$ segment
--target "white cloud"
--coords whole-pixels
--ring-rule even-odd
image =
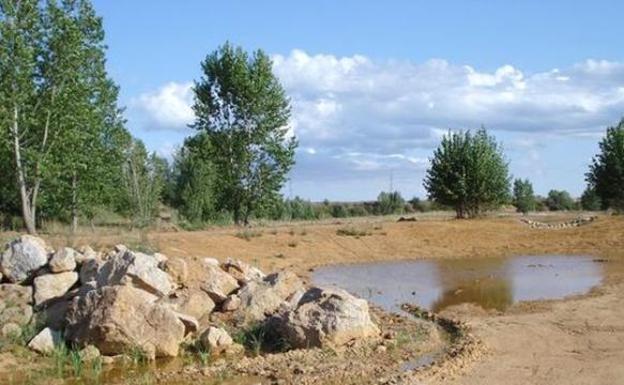
[[[131,108],[135,109],[142,121],[142,129],[162,129],[185,130],[194,118],[194,113],[191,107],[193,101],[192,82],[181,83],[170,82],[153,92],[145,93],[134,99],[130,102]]]

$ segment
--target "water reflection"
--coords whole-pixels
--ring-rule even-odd
[[[464,303],[475,303],[486,309],[503,310],[515,302],[526,300],[561,298],[568,295],[584,293],[601,282],[602,276],[602,264],[593,262],[592,258],[580,256],[520,256],[511,258],[495,258],[444,260],[401,261],[351,265],[331,266],[318,269],[311,277],[316,285],[333,285],[341,287],[390,311],[398,311],[401,303],[411,302],[437,312],[449,306]]]

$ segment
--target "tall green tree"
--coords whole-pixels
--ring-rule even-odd
[[[394,214],[402,212],[405,205],[405,201],[400,192],[396,191],[389,192],[381,191],[377,198],[377,213],[381,215],[387,215]]]
[[[279,193],[294,162],[294,156],[297,143],[296,139],[288,134],[288,126],[290,115],[290,104],[284,90],[273,72],[271,59],[260,49],[250,55],[241,48],[227,43],[207,56],[202,63],[203,76],[194,86],[195,98],[194,109],[196,117],[193,127],[207,134],[210,144],[212,160],[219,176],[217,190],[219,206],[231,212],[237,224],[247,224],[254,211],[268,202],[279,198]]]
[[[528,179],[515,179],[513,185],[513,204],[516,208],[518,212],[525,214],[531,211],[534,211],[536,207],[536,201],[533,190],[533,187],[531,183]]]
[[[602,209],[602,202],[599,196],[598,196],[593,188],[587,187],[583,193],[580,200],[582,210],[593,211],[598,211]]]
[[[454,207],[458,218],[476,217],[486,210],[496,208],[509,199],[510,178],[508,172],[508,165],[504,157],[501,147],[482,127],[473,134],[469,131],[452,132],[444,136],[440,145],[435,151],[424,182],[429,198],[437,203]]]
[[[576,207],[575,201],[567,191],[563,190],[550,190],[546,199],[545,203],[550,211],[565,211],[574,210]]]
[[[607,128],[606,136],[600,141],[600,153],[594,157],[590,166],[589,171],[586,175],[586,180],[589,186],[601,200],[603,209],[612,208],[619,211],[624,211],[624,119],[622,119],[617,126]]]

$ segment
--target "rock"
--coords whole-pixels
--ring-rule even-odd
[[[22,332],[22,330],[21,326],[15,323],[10,322],[3,325],[0,333],[2,337],[7,338],[16,338],[20,336]]]
[[[32,305],[32,288],[28,286],[23,286],[15,284],[0,284],[0,325],[4,325],[8,323],[14,323],[20,325],[25,325],[30,322],[33,314]]]
[[[49,302],[51,303],[46,303],[35,315],[38,324],[48,326],[56,330],[63,330],[66,325],[66,315],[71,301],[66,299],[61,299],[59,300]]]
[[[252,281],[242,288],[237,294],[241,301],[240,305],[235,314],[236,321],[240,324],[244,324],[262,321],[267,317],[274,314],[283,308],[287,309],[289,305],[288,301],[300,291],[303,289],[303,282],[292,272],[284,271],[267,276],[263,281]]]
[[[61,297],[66,294],[69,290],[78,280],[78,273],[72,271],[56,274],[48,274],[40,276],[34,279],[34,301],[36,306],[40,305],[46,301]]]
[[[185,327],[185,332],[184,334],[185,336],[189,334],[197,332],[199,329],[199,323],[196,318],[193,317],[189,315],[177,312],[173,312],[184,325]]]
[[[72,271],[76,269],[76,256],[77,252],[70,248],[66,247],[60,249],[55,252],[49,262],[49,268],[52,273],[59,273],[63,272]]]
[[[238,281],[240,285],[244,285],[251,281],[259,281],[265,278],[266,276],[263,272],[256,268],[239,260],[234,260],[228,259],[225,263],[221,265],[222,269]]]
[[[298,348],[320,347],[328,345],[339,346],[355,340],[379,336],[380,331],[370,318],[368,305],[365,300],[357,298],[340,289],[326,288],[311,288],[303,296],[296,307],[282,317],[282,324],[280,328],[285,339],[292,346]]]
[[[219,261],[215,258],[207,257],[203,259],[203,265],[206,266],[214,266],[219,267],[220,265]]]
[[[103,264],[97,274],[96,280],[99,287],[114,285],[124,285],[128,284],[149,292],[160,297],[168,295],[175,289],[175,285],[167,273],[158,268],[156,260],[151,256],[141,253],[126,250],[121,251]]]
[[[169,297],[163,298],[161,301],[170,305],[177,312],[189,315],[200,321],[208,317],[215,307],[215,304],[207,293],[201,290],[195,289],[184,289],[175,292],[174,294]]]
[[[150,359],[157,357],[172,357],[178,354],[180,342],[184,339],[185,325],[167,305],[156,302],[157,297],[143,290],[129,286],[105,286],[89,292],[86,295],[74,298],[67,314],[67,324],[65,335],[68,341],[79,346],[94,345],[105,355],[116,355],[138,348]]]
[[[28,235],[24,235],[19,238],[9,243],[0,257],[0,271],[11,283],[20,283],[28,279],[35,271],[44,266],[48,261],[48,254],[45,242],[40,238]]]
[[[201,334],[199,340],[203,348],[209,351],[213,354],[219,354],[225,352],[229,347],[233,345],[233,340],[228,333],[224,329],[211,326]]]
[[[203,266],[206,274],[206,275],[201,285],[201,289],[207,293],[215,303],[219,304],[223,302],[227,297],[230,294],[234,291],[239,288],[238,282],[231,276],[216,266],[208,264]]]
[[[81,265],[79,273],[79,278],[82,285],[86,284],[93,281],[96,281],[99,269],[105,263],[97,258],[90,258],[84,260]]]
[[[168,257],[166,255],[159,253],[155,253],[154,252],[153,257],[156,261],[159,267],[168,261]]]
[[[240,307],[241,303],[241,299],[235,294],[232,294],[226,299],[222,305],[222,306],[221,310],[225,312],[231,312],[236,310]]]
[[[79,357],[81,358],[82,362],[91,362],[101,357],[101,354],[98,348],[92,345],[87,345],[87,346],[80,350],[79,353]]]
[[[230,355],[235,355],[237,356],[244,355],[245,351],[245,349],[243,345],[237,343],[233,343],[233,344],[227,347],[225,351],[225,354]]]
[[[62,345],[63,341],[61,333],[48,327],[46,327],[29,342],[28,347],[29,348],[34,351],[43,354],[49,354],[53,352],[56,347]]]
[[[74,255],[76,263],[78,264],[82,264],[85,260],[91,259],[95,259],[99,258],[99,255],[89,246],[87,245],[80,248],[79,247],[79,252],[78,252]]]
[[[159,263],[159,266],[172,277],[174,281],[180,285],[186,282],[188,278],[188,269],[186,261],[180,258],[173,258]]]

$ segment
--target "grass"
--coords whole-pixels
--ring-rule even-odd
[[[253,238],[259,237],[263,235],[261,231],[246,229],[241,231],[240,231],[235,234],[235,237],[249,241]]]
[[[132,346],[134,347],[130,348],[126,354],[130,359],[131,362],[135,365],[145,364],[149,362],[149,359],[147,355],[143,349],[137,346]]]
[[[347,227],[343,227],[336,230],[336,235],[341,236],[351,236],[357,238],[372,235],[372,232],[366,229],[358,228],[351,226]]]
[[[257,356],[264,352],[271,353],[288,351],[289,347],[284,339],[277,333],[265,324],[257,323],[239,331],[233,335],[234,341],[244,346],[246,350],[252,353],[252,355]]]

